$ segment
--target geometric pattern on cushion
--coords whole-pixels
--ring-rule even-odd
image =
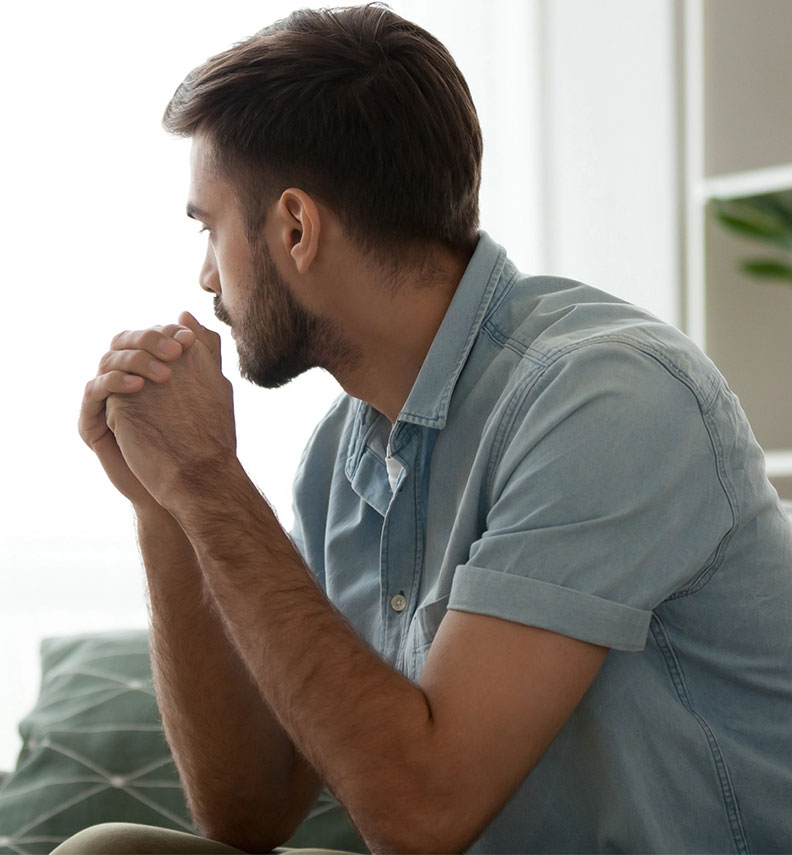
[[[106,633],[45,639],[41,644],[42,679],[39,697],[33,710],[19,724],[23,744],[15,770],[0,784],[0,853],[20,855],[47,853],[68,837],[86,827],[102,822],[136,822],[195,833],[163,729],[152,682],[146,630],[130,630]],[[368,851],[348,817],[326,789],[312,811],[286,846],[325,847],[357,852]]]

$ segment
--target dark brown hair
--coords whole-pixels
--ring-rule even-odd
[[[250,231],[260,228],[267,210],[285,188],[296,185],[325,202],[340,218],[348,232],[363,248],[392,261],[407,248],[440,242],[470,248],[476,241],[482,148],[481,130],[467,84],[448,51],[436,38],[377,3],[347,8],[297,11],[194,69],[177,89],[164,114],[163,125],[170,132],[185,136],[205,133],[213,148],[216,169],[239,193]]]

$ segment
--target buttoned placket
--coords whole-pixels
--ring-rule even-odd
[[[393,492],[383,523],[380,550],[381,617],[381,650],[386,659],[398,666],[402,653],[403,641],[413,613],[423,559],[423,541],[420,480],[422,476],[419,451],[422,440],[420,429],[415,426],[397,423],[392,431],[387,444],[386,467]]]

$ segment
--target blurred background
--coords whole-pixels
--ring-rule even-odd
[[[524,271],[576,277],[641,305],[687,332],[714,358],[743,402],[768,457],[768,469],[783,496],[792,497],[792,382],[790,378],[792,127],[792,4],[786,0],[391,0],[391,8],[425,26],[447,45],[469,82],[485,134],[481,224]],[[173,321],[183,308],[215,327],[210,298],[197,285],[205,239],[185,216],[189,142],[171,138],[160,129],[161,111],[189,69],[294,9],[294,2],[174,0],[128,3],[34,1],[3,5],[0,50],[3,111],[1,220],[4,315],[0,334],[2,391],[0,512],[0,769],[12,769],[19,744],[15,725],[33,703],[38,687],[38,643],[44,636],[147,625],[144,585],[130,511],[77,435],[76,422],[83,388],[116,331]],[[291,477],[313,426],[340,391],[328,374],[312,371],[280,391],[260,391],[238,380],[232,341],[225,341],[225,368],[235,385],[240,458],[289,528]]]

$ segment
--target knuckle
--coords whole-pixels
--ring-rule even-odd
[[[121,384],[122,378],[126,375],[122,371],[113,369],[105,375],[105,387],[106,391],[112,394],[121,388]]]
[[[110,349],[118,349],[123,343],[126,338],[129,334],[129,330],[125,330],[116,334],[111,341]]]
[[[117,370],[109,370],[103,374],[100,378],[97,378],[98,384],[100,384],[102,391],[106,396],[114,384],[115,379],[119,373]]]
[[[119,372],[125,372],[141,373],[141,370],[147,365],[151,358],[147,352],[138,350],[127,351],[123,360],[119,362],[118,366]]]
[[[153,328],[149,328],[141,333],[140,340],[141,346],[145,349],[154,349],[161,338],[161,333],[157,330]]]
[[[145,331],[141,340],[143,348],[152,354],[156,354],[158,346],[167,339],[167,336],[163,333],[161,328],[151,328]]]

